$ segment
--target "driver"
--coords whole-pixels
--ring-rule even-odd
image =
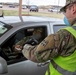
[[[18,51],[22,49],[25,43],[27,43],[31,44],[32,41],[32,45],[38,44],[38,41],[41,41],[42,35],[42,30],[43,32],[42,28],[36,28],[35,30],[34,28],[33,34],[34,35],[25,37],[17,43],[16,43],[15,47],[15,51],[17,51],[18,49]],[[34,43],[33,44],[32,39],[36,40],[36,43]]]

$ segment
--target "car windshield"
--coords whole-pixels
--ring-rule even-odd
[[[0,22],[0,37],[10,29],[13,27],[2,22]]]

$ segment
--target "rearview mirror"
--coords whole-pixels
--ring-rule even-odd
[[[5,61],[6,60],[1,57],[0,58],[0,74],[4,74],[8,72],[7,67],[7,62]]]

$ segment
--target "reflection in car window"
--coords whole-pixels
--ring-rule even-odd
[[[53,26],[54,32],[55,34],[59,29],[67,27],[64,25],[55,25]]]
[[[12,27],[2,22],[0,22],[0,37],[11,28],[12,28]]]
[[[53,26],[54,32],[55,33],[62,28],[65,28],[67,26],[65,25],[55,25]],[[73,27],[76,31],[76,26],[72,26]]]

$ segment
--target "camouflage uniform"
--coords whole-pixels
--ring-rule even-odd
[[[55,57],[59,56],[59,55],[63,56],[67,56],[73,53],[76,48],[76,40],[68,31],[64,30],[61,30],[59,31],[55,34],[50,35],[47,37],[38,45],[37,46],[25,45],[23,50],[22,51],[24,56],[29,59],[35,62],[42,62],[53,59]]]
[[[24,37],[23,39],[16,43],[16,45],[18,45],[23,46],[25,43],[30,37],[29,35],[28,37]]]
[[[63,68],[61,68],[61,66],[58,66],[58,64],[56,64],[56,63],[52,62],[52,60],[60,56],[61,56],[65,58],[71,56],[75,51],[76,50],[76,38],[70,32],[64,29],[60,30],[56,33],[55,34],[52,34],[48,36],[39,45],[36,46],[32,46],[28,44],[25,44],[23,50],[22,50],[23,55],[28,59],[32,61],[37,62],[37,63],[42,63],[42,62],[45,62],[49,60],[51,60],[51,63],[52,63],[52,69],[50,67],[51,67],[51,64],[49,68],[51,69],[48,73],[48,74],[46,73],[46,75],[50,75],[50,72],[54,75],[54,73],[53,72],[55,72],[55,75],[56,75],[56,73],[59,73],[60,72],[61,74],[57,74],[57,75],[76,75],[76,73],[74,73],[74,71],[73,72],[72,71],[70,72],[68,69],[63,69]],[[76,0],[67,0],[67,4],[60,10],[66,12],[66,9],[68,5],[76,3]],[[58,70],[57,68],[58,68],[63,71],[62,72]],[[52,70],[53,72],[50,71]],[[63,74],[62,72],[64,72]],[[60,61],[62,63],[61,61]],[[72,62],[73,62],[73,61]],[[64,62],[63,62],[64,63]],[[65,63],[66,64],[66,63]],[[75,64],[75,63],[74,63]],[[62,65],[63,65],[63,64]],[[56,69],[57,69],[57,70]],[[53,71],[54,70],[54,71]]]
[[[52,61],[53,59],[58,57],[59,56],[65,57],[69,56],[75,51],[76,47],[76,40],[74,36],[66,30],[64,30],[64,29],[59,31],[55,34],[52,34],[46,37],[40,44],[36,46],[32,46],[28,44],[25,44],[23,49],[22,52],[25,57],[30,60],[34,62],[40,63],[44,63],[45,61],[45,63],[49,60],[51,60],[52,65],[53,63],[54,68],[56,68],[58,72],[58,69],[60,73],[64,73],[61,75],[76,75],[75,71],[74,73],[68,71],[61,68],[56,64]],[[49,75],[50,75],[50,70],[48,67],[48,74],[47,73],[46,71],[46,75]],[[50,67],[50,62],[49,65]]]
[[[25,43],[31,39],[32,38],[36,39],[37,41],[41,41],[42,37],[42,35],[41,37],[43,29],[42,28],[38,28],[36,29],[35,29],[32,35],[33,36],[27,36],[23,38],[23,39],[16,43],[16,45],[19,45],[23,47]]]

